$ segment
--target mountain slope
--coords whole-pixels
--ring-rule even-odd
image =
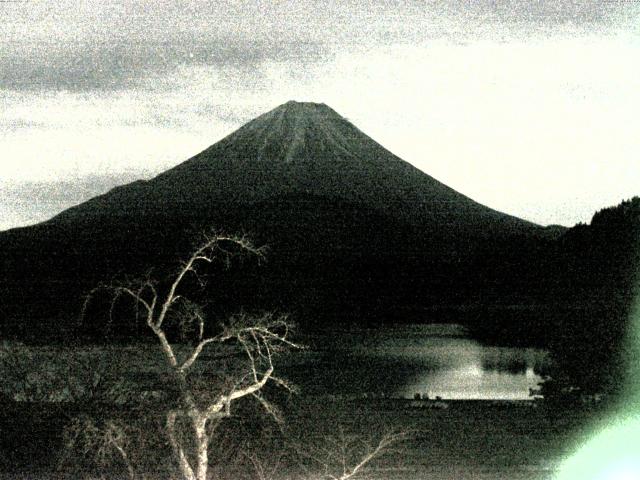
[[[284,195],[307,193],[364,205],[412,224],[470,229],[482,232],[493,229],[511,229],[519,231],[533,229],[534,225],[483,206],[432,178],[391,153],[367,136],[330,108],[322,104],[289,102],[257,118],[189,160],[147,182],[135,182],[67,211],[55,218],[53,222],[69,222],[79,218],[130,215],[152,215],[160,210],[169,215],[206,215],[212,205],[230,205],[249,204]]]

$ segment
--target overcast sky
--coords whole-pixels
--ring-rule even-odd
[[[291,99],[326,103],[393,152],[444,183],[486,205],[542,224],[587,222],[595,211],[640,193],[640,2],[631,0],[503,1],[436,1],[388,0],[384,2],[246,1],[95,1],[0,1],[0,229],[37,222],[116,185],[138,178],[147,178],[189,158],[259,114]]]

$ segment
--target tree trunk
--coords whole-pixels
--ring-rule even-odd
[[[196,463],[196,474],[197,480],[207,480],[208,464],[208,437],[206,433],[206,429],[207,417],[200,415],[193,419],[193,425],[196,443],[196,456],[197,454]]]
[[[177,412],[172,411],[167,414],[167,434],[182,476],[184,480],[199,480],[194,473],[185,453],[176,436],[175,427],[175,423],[177,416]]]

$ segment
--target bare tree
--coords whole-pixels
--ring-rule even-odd
[[[374,461],[379,460],[382,455],[391,453],[392,448],[409,437],[409,432],[397,432],[389,431],[376,438],[365,439],[360,435],[348,434],[340,427],[335,434],[324,436],[315,442],[308,442],[302,447],[295,447],[299,454],[305,462],[303,464],[309,475],[320,480],[353,480],[365,477],[367,469]]]
[[[230,416],[235,402],[246,397],[253,397],[272,415],[277,416],[277,411],[261,394],[261,390],[270,382],[289,388],[286,383],[274,375],[273,357],[285,347],[299,347],[289,339],[291,326],[286,317],[269,314],[254,316],[239,314],[224,322],[213,325],[208,324],[203,308],[189,299],[189,276],[201,283],[205,283],[198,269],[218,261],[228,263],[235,254],[252,254],[262,259],[263,251],[253,246],[246,238],[220,235],[205,236],[203,241],[164,283],[150,277],[118,284],[101,285],[92,291],[85,302],[85,309],[92,297],[100,290],[107,290],[111,297],[111,314],[118,300],[125,298],[131,300],[144,322],[159,344],[170,382],[177,393],[178,401],[165,412],[165,431],[180,477],[184,480],[206,480],[209,464],[209,444],[212,431],[219,422]],[[222,366],[219,372],[208,372],[211,356],[203,363],[204,352],[210,350]],[[122,436],[114,436],[111,428],[107,442],[122,456]],[[176,320],[183,342],[172,340],[175,334]],[[190,338],[191,343],[184,343],[184,337]],[[201,375],[196,374],[198,364],[202,364],[199,371]],[[213,386],[213,376],[220,382]]]
[[[247,467],[253,472],[252,478],[259,480],[274,480],[280,478],[307,480],[353,480],[371,478],[373,471],[371,467],[384,456],[391,457],[396,446],[411,436],[409,432],[388,430],[378,434],[363,435],[361,431],[356,434],[348,434],[342,426],[336,428],[333,434],[316,435],[317,432],[306,432],[299,436],[291,432],[284,432],[285,437],[283,449],[265,448],[246,448],[243,454]],[[282,476],[282,470],[288,472]]]
[[[129,480],[136,480],[138,476],[129,452],[132,434],[128,425],[120,421],[110,419],[103,422],[98,422],[89,416],[83,415],[76,418],[65,428],[64,437],[64,455],[59,459],[58,470],[63,472],[67,462],[76,460],[67,457],[79,455],[82,460],[91,460],[100,468],[109,468],[114,462],[123,464]],[[89,455],[93,458],[88,459]]]

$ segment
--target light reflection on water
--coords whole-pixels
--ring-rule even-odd
[[[430,398],[457,399],[530,400],[530,389],[536,389],[542,379],[539,373],[547,360],[545,352],[537,349],[487,346],[467,336],[463,328],[458,326],[437,326],[432,325],[392,328],[382,330],[352,333],[325,342],[324,353],[305,364],[305,383],[312,380],[310,388],[317,393],[346,394],[372,393],[412,399],[416,393],[427,394]]]
[[[406,384],[395,392],[396,396],[411,398],[418,392],[431,398],[440,397],[444,399],[501,399],[522,400],[531,398],[530,391],[537,388],[542,379],[537,372],[546,358],[544,352],[533,349],[485,346],[470,338],[432,337],[425,336],[420,338],[420,347],[416,353],[425,364],[424,370],[406,380]],[[388,353],[393,356],[393,350]]]

